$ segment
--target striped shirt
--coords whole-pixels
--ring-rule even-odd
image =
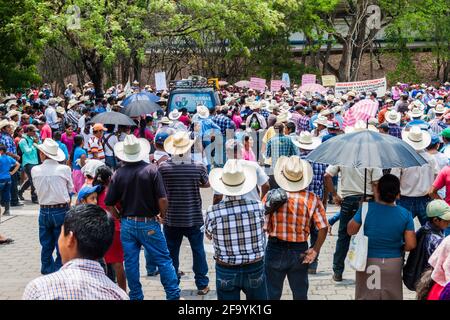
[[[84,259],[75,259],[68,262],[58,271],[48,275],[40,277],[30,282],[26,287],[23,296],[23,300],[129,300],[128,295],[107,277],[102,267],[97,261]]]
[[[306,242],[310,233],[310,223],[312,219],[318,231],[328,226],[325,209],[321,200],[318,196],[311,192],[304,190],[297,192],[287,192],[288,197],[288,201],[273,214],[270,217],[267,226],[269,236],[277,238],[284,241],[293,242]],[[266,196],[263,200],[264,204],[266,201]]]
[[[200,186],[208,183],[208,176],[206,166],[202,163],[191,160],[189,163],[174,162],[170,160],[160,164],[159,171],[163,179],[166,190],[169,205],[166,220],[166,224],[171,227],[190,227],[203,225],[202,206],[202,201],[199,188]]]
[[[105,161],[105,155],[104,151],[103,146],[100,139],[95,136],[91,136],[89,139],[88,146],[88,158],[90,159],[97,159],[101,161]],[[96,157],[94,158],[94,154],[96,154]]]
[[[236,265],[245,263],[249,263],[264,256],[265,244],[265,238],[263,229],[264,223],[264,208],[261,202],[244,198],[239,196],[233,197],[226,197],[224,201],[210,207],[207,211],[205,223],[205,229],[213,238],[215,254],[215,258],[226,263]]]

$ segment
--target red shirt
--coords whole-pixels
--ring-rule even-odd
[[[179,119],[178,120],[183,123],[186,127],[189,127],[191,121],[190,120],[189,116],[187,115],[181,115]]]
[[[52,138],[52,131],[49,125],[46,123],[42,128],[40,132],[40,137],[43,142],[46,138]]]
[[[446,196],[445,200],[449,205],[450,203],[450,166],[446,166],[446,167],[442,169],[436,178],[432,186],[438,190],[444,187],[445,185],[446,191]]]
[[[435,283],[432,288],[427,298],[427,300],[439,300],[439,298],[441,294],[444,289],[445,288],[437,283]]]

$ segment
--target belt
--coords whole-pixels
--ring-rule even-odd
[[[55,208],[68,208],[69,206],[68,202],[63,204],[47,205],[40,205],[40,208],[46,209]]]
[[[128,216],[130,217],[125,217],[126,220],[138,222],[146,222],[157,221],[157,218],[155,217],[144,217]]]
[[[232,264],[226,263],[218,259],[215,259],[217,264],[222,266],[229,267],[240,267],[254,264],[259,262],[263,260],[263,257],[260,257],[255,260],[241,264]]]
[[[304,245],[304,244],[308,245],[308,243],[306,242],[294,242],[282,240],[276,237],[274,237],[270,236],[268,240],[269,242],[278,244],[286,246],[297,246]]]

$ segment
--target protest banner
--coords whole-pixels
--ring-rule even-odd
[[[255,77],[251,77],[250,80],[250,88],[256,90],[260,90],[258,91],[264,92],[265,90],[266,84],[266,80],[264,79],[259,78]]]
[[[277,92],[281,90],[281,87],[286,87],[286,85],[284,81],[280,80],[271,80],[270,87],[270,91],[273,92]]]
[[[316,83],[316,75],[314,74],[303,74],[302,76],[302,80],[301,84],[302,86],[306,84]]]
[[[167,90],[166,76],[165,72],[157,72],[159,73],[155,73],[155,80],[156,90],[159,91]]]
[[[386,87],[387,85],[386,78],[376,79],[363,81],[351,82],[340,82],[336,83],[335,88],[335,92],[338,93],[343,94],[349,91],[354,91],[358,94],[364,92],[368,93],[373,91],[377,93],[378,96],[383,96],[386,92]]]
[[[327,87],[334,87],[336,84],[336,77],[333,75],[326,75],[322,76],[322,86]]]
[[[288,73],[283,73],[282,76],[282,81],[285,83],[286,87],[286,88],[290,88],[291,84],[290,86],[290,77]]]

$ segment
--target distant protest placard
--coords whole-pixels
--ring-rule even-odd
[[[322,76],[322,86],[327,87],[334,87],[336,84],[336,77],[333,75],[326,75]]]
[[[261,78],[253,77],[251,77],[250,80],[250,88],[256,90],[260,90],[258,91],[264,92],[265,90],[266,84],[266,80]]]
[[[288,73],[283,73],[282,76],[282,81],[285,83],[286,87],[286,88],[290,88],[291,87],[290,84],[290,77]]]
[[[273,92],[277,92],[281,90],[281,87],[286,87],[286,85],[284,81],[280,80],[271,80],[270,87],[270,91]]]
[[[155,73],[155,80],[156,90],[159,91],[167,90],[166,76],[165,72],[157,72],[159,73]]]
[[[316,75],[314,74],[303,74],[302,76],[302,80],[301,84],[302,86],[306,84],[311,84],[311,83],[315,84],[316,82]]]
[[[387,84],[385,76],[384,78],[369,80],[364,81],[348,82],[340,82],[336,83],[335,88],[335,92],[338,93],[343,94],[349,91],[354,91],[358,94],[364,92],[368,93],[373,91],[376,92],[378,96],[385,96]]]

